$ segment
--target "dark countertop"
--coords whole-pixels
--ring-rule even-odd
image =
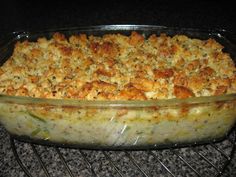
[[[189,176],[198,177],[178,156],[179,155],[186,161],[202,176],[215,176],[217,173],[216,169],[207,164],[196,152],[200,153],[218,168],[222,168],[226,161],[225,157],[212,146],[210,145],[200,145],[202,146],[179,148],[172,150],[167,149],[161,150],[155,150],[151,151],[154,155],[151,154],[150,151],[133,151],[128,152],[146,175],[151,176],[163,176],[167,177],[171,176],[161,165],[158,159],[177,177],[184,177]],[[63,148],[58,148],[71,171],[74,175],[85,176],[92,176],[91,167],[97,176],[119,176],[119,174],[112,165],[110,160],[123,175],[129,177],[140,177],[144,175],[134,164],[124,151],[103,151],[83,150]],[[68,173],[57,151],[54,147],[48,147],[37,145],[32,146],[29,144],[16,141],[15,142],[16,149],[21,160],[31,175],[41,177],[46,176],[37,158],[37,156],[34,152],[34,148],[38,153],[50,176],[54,177],[63,176],[68,176]],[[1,141],[0,148],[0,176],[7,177],[14,177],[16,176],[25,177],[26,175],[17,163],[10,145],[10,137],[0,124],[0,137]],[[236,177],[236,160],[235,151],[231,161],[223,173],[222,177]],[[214,144],[223,151],[228,156],[232,153],[232,144],[227,140]],[[86,161],[83,156],[88,160]],[[88,164],[89,161],[90,167]]]
[[[158,3],[154,3],[151,1],[137,1],[137,0],[130,3],[119,3],[115,1],[103,2],[104,1],[94,2],[89,2],[81,1],[76,3],[72,2],[58,1],[53,4],[45,3],[30,2],[10,1],[6,3],[1,3],[0,20],[0,36],[12,31],[25,30],[38,30],[52,28],[80,26],[112,24],[149,24],[175,27],[198,28],[212,28],[210,29],[219,28],[229,30],[235,34],[236,29],[235,18],[235,8],[233,4],[221,2],[215,3],[214,1],[210,2],[197,2],[179,1],[169,3],[165,1],[158,1]],[[10,148],[9,137],[4,129],[0,125],[0,176],[8,177],[19,176],[25,176],[25,175],[15,160],[15,159]],[[31,153],[32,149],[26,144],[21,144],[22,149],[17,149],[27,158],[28,157],[27,167],[34,171],[35,176],[43,176],[42,172],[35,168],[38,164],[31,165],[31,155],[27,156],[27,153]],[[235,154],[224,175],[225,176],[236,176],[236,156]],[[48,165],[57,172],[58,168],[58,176],[66,176],[66,174],[59,174],[58,157],[55,156],[55,163]],[[49,153],[45,152],[45,148],[41,147],[37,147],[40,152],[44,153],[43,157],[45,161],[53,156],[53,152]],[[77,168],[83,172],[84,176],[88,176],[89,172],[79,164],[77,164]],[[77,156],[69,156],[80,163],[80,159],[76,159]],[[65,156],[68,154],[62,150]],[[69,164],[71,168],[74,164]],[[98,155],[95,154],[95,160]],[[105,164],[110,162],[104,161]],[[75,154],[79,152],[73,151]]]

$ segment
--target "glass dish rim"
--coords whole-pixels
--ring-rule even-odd
[[[4,35],[0,40],[0,41],[5,39],[3,38],[7,38],[10,34],[10,37],[16,37],[14,38],[19,39],[22,37],[39,33],[40,33],[61,32],[71,30],[86,30],[90,31],[95,30],[132,30],[157,29],[181,30],[190,32],[191,31],[199,32],[203,32],[216,35],[222,37],[220,33],[227,33],[234,36],[234,32],[224,28],[201,28],[183,27],[173,26],[157,25],[149,24],[151,25],[145,24],[106,24],[104,25],[88,25],[64,27],[52,28],[48,28],[37,30],[29,30],[31,29],[25,30],[22,29],[18,30],[9,32]],[[236,46],[234,43],[230,43],[235,46]],[[2,48],[1,46],[0,49]]]
[[[168,107],[182,105],[192,105],[201,104],[218,103],[234,101],[236,100],[236,93],[232,94],[230,94],[215,96],[209,96],[193,97],[181,99],[177,98],[167,99],[145,100],[89,100],[69,99],[71,98],[66,99],[44,98],[31,97],[21,96],[13,96],[0,94],[0,103],[8,103],[19,104],[32,105],[53,106],[57,106],[80,107]]]
[[[65,30],[88,29],[94,30],[95,29],[107,29],[105,30],[117,28],[118,29],[132,28],[156,28],[175,29],[187,30],[202,31],[213,31],[232,32],[227,29],[221,28],[200,28],[202,29],[196,28],[187,27],[171,26],[160,25],[150,24],[106,24],[102,25],[90,25],[72,26],[64,27],[52,28],[48,28],[37,30],[21,30],[11,31],[11,33],[26,32],[52,32],[56,30],[61,30],[59,31]]]
[[[96,107],[140,107],[163,106],[173,106],[185,104],[201,104],[215,102],[225,102],[229,101],[236,100],[236,93],[232,93],[234,94],[230,94],[215,96],[209,96],[193,97],[181,99],[176,98],[168,99],[144,100],[89,100],[69,99],[41,98],[21,96],[12,96],[8,95],[0,94],[0,103],[5,102],[21,104],[43,104],[47,105],[68,106]],[[208,33],[209,36],[213,34],[222,37],[220,33],[229,33],[233,35],[231,31],[219,28],[213,29],[205,28],[201,29],[195,28],[175,27],[171,27],[159,25],[149,25],[141,24],[143,25],[131,24],[111,24],[109,25],[102,25],[80,26],[68,27],[54,28],[38,30],[30,30],[26,31],[22,30],[10,32],[6,36],[10,35],[11,40],[18,40],[24,37],[29,37],[29,35],[33,35],[42,33],[59,32],[76,30],[80,31],[84,30],[89,31],[97,30],[106,31],[113,30],[111,31],[125,30],[129,31],[134,30],[156,30],[160,29],[171,30],[179,30],[187,32],[191,32]],[[10,43],[8,39],[4,46],[0,46],[0,50]],[[230,41],[229,41],[235,48],[235,44]],[[0,41],[3,40],[5,39],[0,39]],[[228,40],[228,38],[225,39]]]

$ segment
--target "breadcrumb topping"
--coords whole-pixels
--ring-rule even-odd
[[[25,41],[16,43],[13,54],[0,68],[0,94],[46,98],[94,100],[140,100],[163,99],[196,97],[218,95],[236,93],[236,69],[234,63],[229,54],[222,51],[223,46],[213,39],[203,40],[189,38],[184,35],[176,35],[172,37],[162,34],[159,37],[154,34],[146,38],[141,34],[134,31],[130,36],[119,34],[107,34],[103,36],[88,36],[84,34],[73,35],[67,38],[61,33],[55,33],[51,39],[41,38],[34,42]]]

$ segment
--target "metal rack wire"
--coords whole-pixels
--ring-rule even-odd
[[[24,143],[11,137],[10,138],[12,151],[18,163],[28,177],[37,176],[44,176],[48,177],[60,175],[73,177],[78,176],[142,176],[146,177],[153,176],[169,176],[173,177],[178,176],[219,176],[223,174],[225,168],[231,160],[235,145],[236,134],[234,130],[224,141],[220,142],[203,145],[189,147],[157,150],[139,151],[100,151],[90,150],[72,149],[53,147],[42,146],[29,143]],[[25,156],[33,158],[28,163],[25,159]],[[55,166],[61,166],[56,170]],[[50,167],[54,162],[54,167]],[[38,171],[34,169],[37,167]]]

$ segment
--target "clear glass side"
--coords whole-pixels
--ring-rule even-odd
[[[174,144],[180,145],[185,144],[195,144],[205,141],[209,141],[225,137],[235,123],[236,119],[236,99],[229,101],[222,101],[194,104],[186,103],[175,105],[155,107],[151,106],[128,107],[124,106],[112,107],[95,107],[73,106],[54,105],[32,104],[0,103],[0,121],[9,132],[13,135],[26,137],[34,142],[49,142],[64,145],[76,145],[77,147],[92,148],[120,149],[155,148],[164,146],[168,147]]]

